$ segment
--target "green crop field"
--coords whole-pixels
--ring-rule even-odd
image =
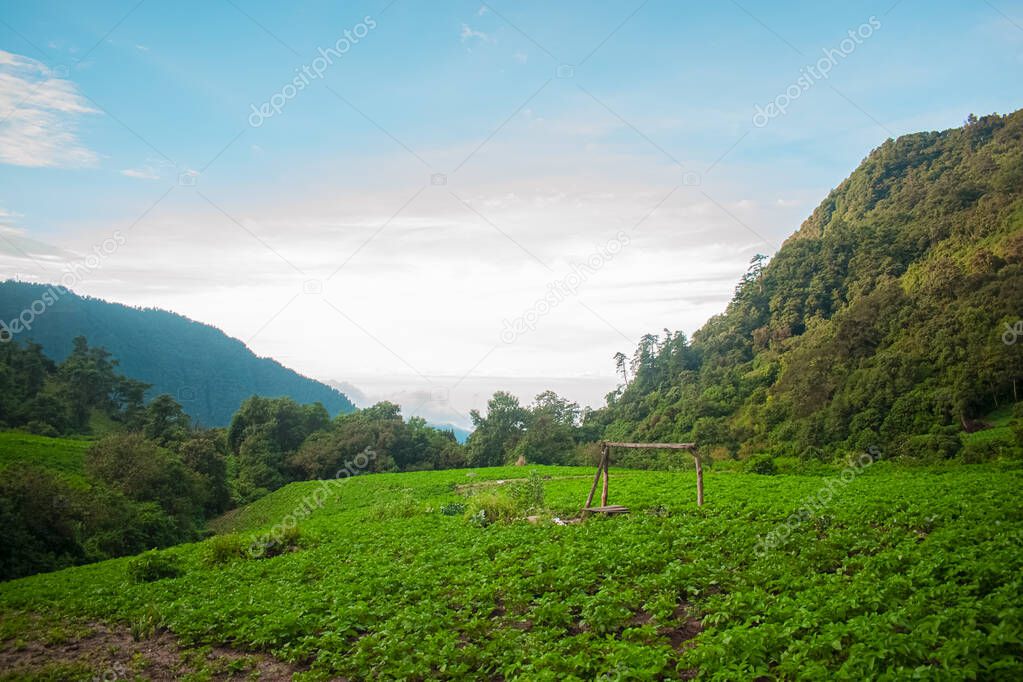
[[[217,524],[232,533],[162,551],[147,560],[117,559],[0,584],[0,634],[9,653],[85,636],[96,627],[124,627],[139,639],[161,632],[172,634],[183,655],[219,646],[264,654],[293,665],[299,679],[730,679],[1022,679],[1023,671],[1023,512],[1017,500],[1023,477],[1019,467],[899,468],[883,462],[822,476],[709,473],[705,508],[694,507],[694,474],[612,469],[610,502],[630,506],[631,514],[560,526],[553,518],[574,516],[589,489],[592,469],[532,466],[543,478],[544,511],[538,519],[481,523],[473,498],[499,498],[528,472],[520,468],[368,475],[334,483],[294,483]],[[96,676],[96,663],[34,669],[9,670],[10,679]],[[249,549],[269,536],[281,540],[257,559]],[[192,666],[192,679],[209,679],[213,672]],[[136,655],[131,670],[145,671],[146,662]]]
[[[0,469],[14,463],[33,463],[52,470],[77,477],[83,474],[84,454],[93,441],[71,438],[54,438],[12,431],[0,431]]]

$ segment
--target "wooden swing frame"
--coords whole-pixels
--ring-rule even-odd
[[[694,460],[697,479],[697,506],[702,508],[704,501],[703,474],[701,458],[695,443],[637,443],[600,441],[601,454],[596,474],[589,494],[581,511],[583,517],[587,514],[596,512],[610,514],[628,513],[628,508],[618,505],[607,506],[609,481],[610,450],[614,447],[636,449],[657,449],[686,450],[692,453]],[[599,482],[603,479],[600,508],[591,506]]]

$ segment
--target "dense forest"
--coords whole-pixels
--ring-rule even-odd
[[[337,389],[301,375],[271,359],[257,357],[242,341],[228,336],[214,327],[160,309],[140,309],[78,295],[64,288],[14,281],[0,282],[0,310],[3,314],[0,338],[8,337],[10,324],[29,323],[14,336],[17,340],[38,342],[49,357],[61,361],[72,352],[72,338],[83,336],[117,357],[124,374],[151,385],[147,398],[164,393],[172,395],[195,422],[208,427],[226,426],[244,399],[251,395],[288,396],[300,403],[321,402],[331,415],[354,410],[352,402]]]

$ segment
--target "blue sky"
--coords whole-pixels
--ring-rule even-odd
[[[121,302],[165,307],[213,324],[307,374],[375,389],[450,396],[437,410],[465,413],[467,385],[477,397],[513,380],[527,398],[533,377],[554,377],[573,398],[595,405],[615,381],[610,356],[648,331],[668,327],[691,331],[722,307],[752,254],[773,251],[871,149],[893,135],[958,126],[967,114],[1015,111],[1023,98],[1023,2],[883,2],[842,3],[528,2],[174,2],[4,2],[0,6],[0,253],[4,275],[50,282],[117,229],[127,242],[75,285],[81,291]],[[545,312],[537,312],[538,300],[596,253],[602,263]],[[291,96],[280,99],[284,87],[341,39],[347,49]],[[753,114],[788,92],[786,112],[755,123]],[[834,55],[828,76],[798,81],[828,50]],[[283,107],[254,128],[251,113],[277,95]],[[529,312],[535,324],[509,342],[500,331]],[[613,256],[605,252],[623,230],[629,243]]]

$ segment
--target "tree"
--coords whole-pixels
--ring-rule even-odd
[[[175,523],[181,534],[193,533],[201,523],[203,510],[206,500],[200,478],[184,464],[177,454],[165,449],[136,433],[110,435],[91,447],[85,455],[85,470],[89,476],[108,485],[133,500],[156,503]]]
[[[143,432],[146,437],[162,446],[168,447],[179,443],[185,439],[190,427],[190,418],[176,401],[169,394],[161,394],[152,400],[145,408]]]
[[[231,498],[228,482],[227,466],[222,439],[216,431],[206,431],[193,434],[178,444],[177,451],[184,465],[198,476],[203,490],[204,510],[205,516],[210,517],[225,511],[231,506]]]
[[[312,433],[325,429],[330,425],[329,416],[322,404],[300,405],[290,398],[266,398],[254,396],[245,401],[233,417],[227,436],[228,448],[236,454],[239,468],[239,484],[245,498],[250,499],[277,488],[296,478],[289,469],[288,462]]]
[[[117,375],[115,369],[118,364],[107,350],[100,347],[89,347],[86,338],[80,335],[73,340],[73,350],[57,370],[57,377],[62,384],[64,398],[68,403],[74,426],[81,430],[87,429],[92,410],[97,409],[123,421],[137,414],[142,408],[142,396],[149,385]]]
[[[623,383],[627,385],[628,383],[628,376],[626,362],[627,364],[627,356],[619,350],[613,357],[618,372],[622,377]]]
[[[497,391],[488,402],[486,417],[474,409],[469,413],[475,428],[466,445],[468,462],[472,466],[496,466],[502,464],[508,458],[524,432],[529,414],[520,404],[517,398],[507,392]]]

